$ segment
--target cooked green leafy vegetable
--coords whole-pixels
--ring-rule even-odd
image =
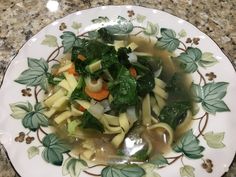
[[[129,106],[135,105],[137,102],[137,94],[136,81],[130,74],[128,70],[124,66],[120,65],[118,74],[117,75],[115,78],[115,81],[111,83],[109,83],[109,89],[113,97],[113,101],[111,103],[111,107],[117,111],[120,112],[124,112],[127,108]]]
[[[184,102],[174,102],[167,105],[161,110],[159,118],[161,122],[167,123],[169,125],[174,129],[184,120],[185,116],[186,116],[187,110],[191,108],[189,104],[190,103]]]
[[[83,114],[82,119],[82,123],[80,125],[81,128],[87,129],[91,129],[96,130],[100,132],[104,132],[104,127],[102,123],[90,113],[86,110]]]

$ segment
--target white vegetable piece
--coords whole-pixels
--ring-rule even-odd
[[[132,52],[132,53],[127,54],[128,56],[128,60],[132,63],[137,62],[137,55],[136,54]]]
[[[100,117],[102,117],[104,113],[104,109],[102,105],[98,103],[95,104],[90,106],[88,110],[88,112],[92,114],[95,118],[100,119],[102,118]]]
[[[131,127],[138,119],[137,114],[136,115],[136,110],[134,106],[130,106],[132,107],[128,107],[126,111],[126,113]]]
[[[85,77],[85,82],[88,89],[93,92],[99,92],[102,88],[103,82],[102,84],[103,81],[100,77],[98,80],[94,81],[92,81],[91,77],[87,77],[86,79]]]

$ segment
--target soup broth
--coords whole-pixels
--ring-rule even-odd
[[[111,142],[116,135],[112,134],[104,134],[98,131],[90,129],[84,129],[78,128],[73,136],[68,135],[67,131],[68,127],[64,124],[57,124],[51,119],[57,135],[65,140],[72,148],[72,153],[77,156],[80,156],[92,161],[106,163],[110,163],[138,161],[146,161],[154,155],[159,153],[164,154],[170,150],[171,144],[167,144],[170,137],[169,133],[163,128],[149,128],[153,125],[147,126],[143,125],[141,120],[136,121],[126,134],[122,142],[119,147],[115,147]],[[139,47],[134,51],[139,55],[149,55],[161,61],[162,65],[162,71],[159,78],[168,85],[166,87],[168,93],[168,97],[165,104],[168,105],[174,102],[183,101],[192,104],[192,100],[191,96],[190,87],[192,80],[190,76],[183,72],[179,66],[179,63],[171,59],[172,53],[155,48],[154,43],[145,39],[136,37],[130,37],[125,40],[127,44],[134,42]],[[191,122],[183,127],[174,129],[174,141],[191,126]],[[157,122],[160,121],[157,115],[153,112],[151,113]],[[151,93],[151,103],[155,97]],[[182,117],[184,118],[186,116],[186,112]],[[77,117],[73,117],[71,121]]]

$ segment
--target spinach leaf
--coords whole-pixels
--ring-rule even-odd
[[[136,84],[136,80],[131,76],[128,70],[128,69],[121,65],[117,65],[119,69],[118,75],[116,77],[114,82],[110,82],[108,86],[111,94],[113,96],[113,100],[111,103],[111,107],[116,110],[116,111],[121,112],[125,111],[128,106],[135,105],[137,101],[138,97],[137,96]]]
[[[97,77],[102,73],[102,70],[96,71],[98,72],[91,73],[86,70],[86,66],[96,61],[97,60],[101,60],[102,62],[102,69],[106,69],[110,67],[113,64],[118,63],[117,55],[114,47],[113,46],[109,46],[101,42],[94,40],[83,40],[83,45],[79,47],[74,47],[72,51],[72,61],[74,62],[76,71],[80,74],[85,75],[89,75],[96,78]],[[84,55],[86,59],[83,61],[77,59],[78,54]]]
[[[148,56],[139,56],[138,58],[138,62],[149,69],[151,71],[154,73],[155,71],[159,70],[162,64],[161,60],[159,58],[155,58]]]
[[[130,48],[122,47],[118,49],[117,53],[119,62],[123,65],[128,68],[130,68],[131,65],[129,59],[128,61],[129,56],[126,54],[131,53],[131,49]]]
[[[50,73],[47,73],[48,83],[52,85],[56,85],[64,79],[64,75],[55,76]]]
[[[105,43],[113,43],[114,42],[114,38],[113,34],[109,32],[106,28],[101,28],[97,31],[98,33],[98,37],[102,39]]]
[[[77,99],[90,100],[90,98],[86,95],[84,91],[85,83],[83,78],[81,77],[83,76],[81,76],[78,81],[78,84],[74,91],[72,93],[70,97],[70,101],[73,101]]]
[[[148,93],[152,91],[152,90],[155,86],[154,74],[153,73],[149,68],[137,62],[132,64],[135,68],[137,72],[140,77],[137,80],[137,89],[138,95],[142,97],[146,95]]]
[[[159,118],[161,122],[167,123],[169,125],[175,130],[178,125],[179,124],[184,121],[185,115],[186,117],[187,110],[191,108],[190,104],[187,102],[174,102],[172,103],[167,105],[161,110]]]
[[[168,92],[173,92],[180,91],[181,88],[179,86],[179,82],[181,79],[180,74],[176,73],[174,73],[174,74],[171,78],[167,84],[166,88]]]
[[[155,86],[155,82],[153,73],[151,72],[146,72],[146,73],[137,79],[137,91],[139,96],[144,96],[148,93],[152,91]]]
[[[102,123],[90,113],[86,110],[83,114],[82,119],[82,123],[80,125],[81,128],[88,129],[92,129],[102,132],[104,132],[104,127]]]

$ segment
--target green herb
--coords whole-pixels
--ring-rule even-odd
[[[80,125],[81,128],[88,129],[92,129],[96,130],[100,132],[104,132],[104,127],[102,123],[90,113],[86,110],[83,114],[82,119],[82,123]]]
[[[183,122],[187,112],[187,110],[191,108],[191,107],[188,102],[174,102],[168,105],[167,105],[161,110],[159,118],[161,122],[164,122],[171,126],[174,130],[181,122]]]

